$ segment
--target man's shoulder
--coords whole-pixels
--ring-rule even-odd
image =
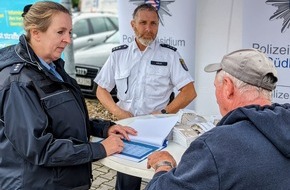
[[[168,44],[162,43],[160,45],[161,47],[170,49],[174,51],[177,51],[177,48]]]
[[[128,48],[129,46],[125,44],[121,44],[123,45],[120,45],[116,47],[112,48],[112,52],[114,52],[120,50],[124,50]]]

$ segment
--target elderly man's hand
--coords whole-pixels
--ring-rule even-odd
[[[126,126],[124,126],[117,124],[118,125],[114,125],[109,128],[108,132],[108,136],[112,135],[116,135],[120,136],[121,140],[122,139],[130,140],[128,134],[133,135],[137,135],[137,131],[134,129],[130,127]]]
[[[164,171],[168,171],[172,169],[174,167],[176,167],[176,162],[174,158],[166,151],[158,151],[153,153],[148,157],[147,168],[150,169],[151,167],[155,169],[155,172]]]

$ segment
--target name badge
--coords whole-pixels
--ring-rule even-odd
[[[151,61],[151,65],[163,66],[167,66],[167,62],[153,61]]]

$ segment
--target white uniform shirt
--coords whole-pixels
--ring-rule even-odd
[[[128,46],[125,45],[117,47],[111,54],[99,73],[94,80],[98,85],[110,92],[116,84],[117,90],[117,96],[119,100],[118,104],[121,108],[130,112],[135,116],[143,115],[152,113],[154,111],[159,111],[165,108],[169,101],[170,94],[173,92],[174,86],[178,89],[193,81],[192,77],[187,70],[186,66],[176,49],[166,44],[164,48],[155,40],[150,46],[149,45],[143,53],[139,50],[135,41]]]

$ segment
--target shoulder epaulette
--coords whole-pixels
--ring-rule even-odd
[[[20,72],[24,66],[24,64],[22,63],[18,63],[16,64],[15,64],[11,67],[10,74],[16,74]]]
[[[113,48],[112,51],[113,52],[118,50],[127,49],[128,47],[128,45],[124,44],[125,45],[121,45]]]
[[[178,49],[168,44],[160,44],[161,47],[163,47],[171,49],[174,51],[176,51]]]

